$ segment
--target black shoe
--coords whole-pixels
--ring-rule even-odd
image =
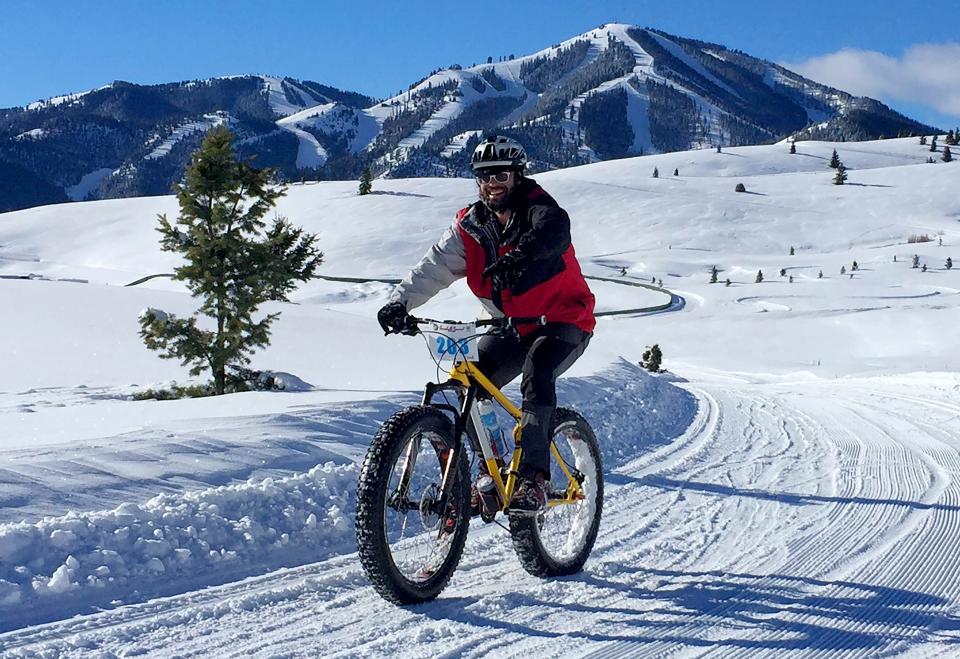
[[[534,515],[546,509],[547,493],[544,476],[538,472],[536,475],[521,477],[511,499],[509,508],[510,512]]]

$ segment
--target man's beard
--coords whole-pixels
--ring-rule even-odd
[[[482,193],[480,194],[480,198],[486,208],[492,212],[498,213],[508,209],[515,189],[515,186],[509,189],[503,195],[496,199],[491,199]]]

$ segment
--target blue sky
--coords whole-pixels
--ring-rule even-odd
[[[469,65],[491,56],[528,54],[606,22],[623,22],[662,29],[675,34],[720,43],[758,57],[792,65],[799,72],[854,93],[875,96],[910,116],[948,128],[960,123],[960,89],[955,80],[960,61],[957,0],[808,0],[805,4],[772,1],[660,0],[457,2],[289,0],[281,4],[260,1],[114,0],[0,0],[0,107],[10,107],[61,94],[94,88],[118,79],[144,84],[244,73],[266,73],[303,78],[379,97],[391,95],[431,70],[455,63]]]

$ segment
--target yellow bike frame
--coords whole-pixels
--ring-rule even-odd
[[[522,412],[479,370],[476,362],[466,361],[459,361],[454,364],[449,373],[449,380],[460,383],[466,388],[474,385],[484,390],[505,410],[515,419],[513,434],[515,446],[505,481],[501,478],[500,467],[496,459],[481,457],[484,461],[487,471],[494,481],[502,503],[502,511],[506,511],[516,486],[519,466],[522,454],[520,421]],[[566,462],[552,441],[550,446],[553,459],[567,478],[567,484],[562,498],[552,497],[547,502],[548,507],[573,504],[585,498],[580,484],[570,471]]]

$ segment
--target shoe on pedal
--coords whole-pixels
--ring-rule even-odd
[[[534,515],[546,510],[547,490],[544,477],[540,472],[533,475],[521,476],[510,503],[509,509],[511,513]]]

